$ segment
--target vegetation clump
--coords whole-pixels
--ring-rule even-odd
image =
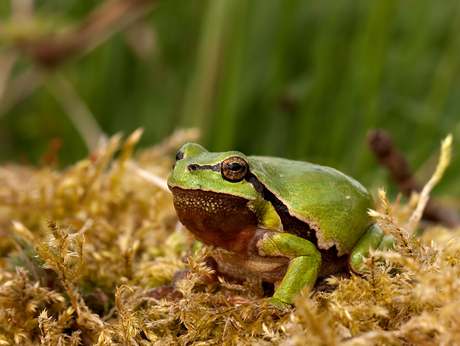
[[[1,345],[323,345],[458,345],[460,338],[460,324],[458,320],[460,309],[460,246],[455,237],[460,231],[434,227],[419,237],[412,235],[429,191],[440,178],[450,158],[450,144],[444,141],[441,163],[429,188],[404,206],[391,206],[383,190],[379,194],[382,207],[369,213],[396,240],[395,250],[386,252],[373,252],[363,263],[365,275],[328,278],[325,290],[320,287],[297,298],[293,307],[279,310],[257,299],[263,297],[262,283],[249,280],[241,284],[222,281],[207,285],[202,280],[214,272],[206,264],[206,257],[218,250],[203,246],[195,257],[186,257],[194,238],[177,223],[171,197],[161,180],[169,174],[172,161],[170,153],[186,141],[196,139],[195,131],[180,131],[162,144],[133,155],[133,149],[142,133],[138,130],[124,142],[118,135],[101,144],[92,155],[61,172],[48,167],[36,168],[12,165],[0,166],[0,341]],[[241,297],[241,303],[234,303],[236,297]]]

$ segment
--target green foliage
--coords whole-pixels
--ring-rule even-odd
[[[111,135],[121,130],[129,132],[142,125],[146,132],[141,144],[152,144],[167,136],[177,127],[199,127],[203,132],[202,144],[213,151],[237,149],[249,154],[270,155],[313,161],[337,167],[368,185],[375,182],[376,173],[385,179],[365,146],[366,131],[380,126],[392,134],[398,147],[409,154],[410,164],[423,175],[429,170],[430,162],[423,166],[425,158],[437,147],[439,140],[452,130],[458,139],[460,78],[459,5],[456,0],[411,2],[394,0],[324,1],[226,0],[220,1],[143,1],[158,4],[126,27],[118,22],[111,34],[93,33],[98,45],[87,52],[78,52],[52,69],[39,74],[14,87],[18,77],[33,66],[34,57],[27,48],[39,37],[61,34],[78,25],[96,8],[93,0],[71,1],[36,1],[32,23],[16,25],[11,6],[0,5],[0,15],[3,19],[0,56],[12,50],[20,54],[11,79],[6,85],[4,111],[0,111],[0,159],[25,159],[36,163],[47,150],[47,143],[57,136],[65,141],[59,161],[64,167],[86,156],[83,140],[86,131],[77,130],[69,117],[77,108],[71,99],[90,111],[103,131]],[[438,190],[460,192],[460,185],[456,176],[460,163],[457,153],[452,166]],[[71,88],[63,87],[63,79]]]

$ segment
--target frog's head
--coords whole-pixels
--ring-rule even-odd
[[[182,147],[177,154],[173,172],[168,179],[168,185],[173,194],[175,208],[180,221],[190,231],[203,243],[220,247],[236,252],[243,252],[251,241],[257,229],[262,228],[279,228],[281,224],[279,218],[270,203],[262,199],[261,193],[257,191],[256,185],[251,177],[251,163],[245,155],[236,151],[217,153],[211,153],[198,144],[189,143]]]
[[[211,153],[201,146],[193,143],[188,143],[179,150],[176,156],[176,161],[173,172],[168,179],[168,186],[173,192],[175,187],[191,191],[195,190],[206,191],[234,196],[242,197],[251,200],[256,199],[258,194],[249,182],[250,166],[248,158],[240,152],[233,151],[218,153]]]

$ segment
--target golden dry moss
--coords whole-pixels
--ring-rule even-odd
[[[296,298],[295,306],[282,311],[255,300],[263,296],[262,283],[251,281],[239,284],[222,281],[209,285],[204,285],[201,279],[213,271],[206,266],[205,258],[218,250],[204,246],[187,264],[182,261],[194,239],[177,222],[170,194],[160,182],[170,173],[173,154],[181,144],[196,137],[196,131],[180,131],[158,146],[133,155],[133,150],[141,134],[138,130],[123,143],[119,135],[106,141],[88,158],[61,172],[46,168],[35,168],[11,165],[0,167],[0,333],[0,345],[277,345],[458,345],[460,341],[460,280],[460,245],[454,238],[460,230],[448,230],[438,227],[426,231],[421,238],[415,238],[405,226],[421,198],[416,197],[405,205],[392,206],[382,190],[379,195],[382,203],[382,213],[372,212],[377,221],[396,238],[395,252],[374,252],[363,263],[366,275],[328,278],[328,290],[319,289]],[[188,268],[188,272],[177,279],[174,292],[168,285],[177,271]],[[155,185],[144,178],[153,173]],[[173,293],[161,299],[157,292]]]

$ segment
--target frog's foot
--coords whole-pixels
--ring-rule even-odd
[[[270,305],[275,307],[281,310],[284,310],[291,306],[291,304],[284,302],[277,298],[272,298],[268,299]]]
[[[362,273],[361,266],[363,262],[363,257],[369,257],[370,248],[377,250],[384,251],[392,249],[394,246],[394,238],[390,235],[386,235],[380,227],[374,224],[364,234],[355,246],[350,256],[349,260],[350,266],[353,271],[357,273]]]

